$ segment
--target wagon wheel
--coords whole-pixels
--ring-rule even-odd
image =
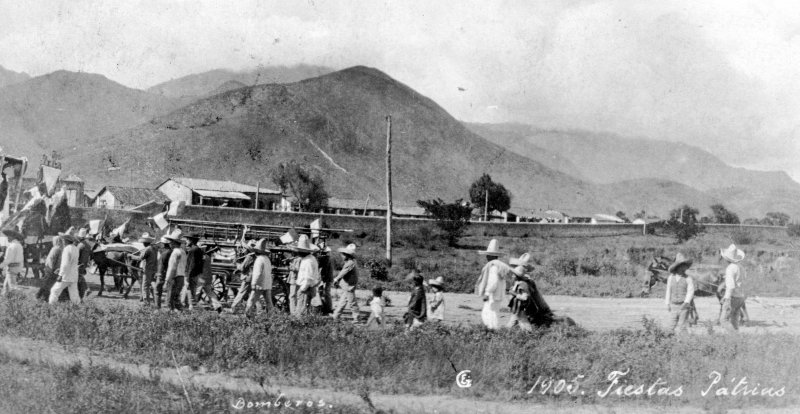
[[[225,275],[214,274],[212,278],[212,283],[211,285],[214,292],[217,296],[220,301],[226,300],[227,296],[227,291],[225,281]]]

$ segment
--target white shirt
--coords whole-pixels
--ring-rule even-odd
[[[742,285],[745,276],[742,268],[737,263],[730,263],[725,270],[725,288],[726,286],[725,298],[736,297],[745,297]]]
[[[68,244],[64,249],[62,253],[59,273],[62,282],[78,282],[78,261],[79,251],[76,245],[72,244]]]
[[[382,297],[373,297],[373,298],[370,302],[370,308],[373,315],[377,317],[383,317],[384,301]]]
[[[171,254],[168,262],[168,266],[166,274],[165,281],[169,281],[175,277],[185,277],[186,271],[186,267],[187,263],[186,254],[181,248],[174,248]]]
[[[16,272],[23,270],[24,260],[23,248],[19,241],[14,238],[10,243],[5,253],[4,261],[0,264],[0,268],[4,268]]]
[[[445,304],[443,292],[440,291],[433,294],[433,299],[428,302],[429,308],[428,317],[431,319],[444,320]]]
[[[506,282],[506,278],[503,273],[504,269],[497,265],[493,265],[488,270],[488,276],[484,295],[489,297],[489,302],[502,302],[505,300]]]
[[[319,274],[318,263],[316,259],[312,254],[308,254],[307,256],[303,257],[300,263],[297,276],[297,283],[299,287],[298,291],[304,292],[307,288],[314,287],[319,284]]]
[[[272,266],[270,261],[267,256],[262,255],[258,255],[255,260],[253,266],[251,282],[251,286],[253,289],[266,290],[271,290],[273,281],[272,274]]]

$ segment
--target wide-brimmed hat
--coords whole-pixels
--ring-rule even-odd
[[[155,239],[146,232],[139,237],[138,241],[142,243],[152,243]]]
[[[268,241],[266,238],[262,238],[253,244],[249,244],[245,246],[248,250],[253,252],[257,254],[269,254]]]
[[[25,236],[21,233],[13,229],[5,229],[1,231],[4,234],[8,237],[10,238],[19,240],[20,242],[24,242],[25,238]]]
[[[735,244],[731,244],[725,249],[721,249],[720,254],[723,258],[733,263],[737,263],[741,261],[745,258],[745,254],[742,250],[737,248]]]
[[[182,242],[183,237],[181,229],[177,229],[172,232],[162,237],[166,239],[170,242],[182,243],[183,241]]]
[[[342,254],[348,255],[352,257],[355,256],[356,246],[356,245],[352,243],[343,248],[338,248],[337,251]]]
[[[163,244],[168,245],[170,242],[168,238],[165,237],[167,236],[163,236],[158,240],[158,244],[159,243]]]
[[[75,235],[75,229],[74,227],[70,227],[64,232],[59,232],[58,235],[71,242],[73,242],[78,241],[78,240]]]
[[[437,278],[428,280],[428,285],[430,286],[434,286],[442,290],[444,290],[444,280],[442,276],[438,276]]]
[[[297,243],[298,244],[292,248],[298,252],[302,252],[309,253],[314,251],[314,250],[310,243],[307,235],[304,234],[299,236]]]
[[[498,242],[496,239],[492,239],[489,244],[486,251],[480,251],[477,253],[481,255],[494,256],[501,256],[506,254],[504,253],[499,251]]]
[[[201,239],[201,236],[197,233],[189,233],[185,235],[183,235],[183,238],[187,239],[191,239],[197,241]]]
[[[686,266],[687,268],[691,266],[694,261],[686,258],[682,253],[677,253],[676,256],[675,261],[669,266],[668,271],[672,273],[677,269],[682,266]]]
[[[518,258],[513,258],[509,259],[509,265],[514,266],[528,266],[530,265],[531,255],[528,253],[524,253]]]

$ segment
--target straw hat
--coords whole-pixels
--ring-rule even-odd
[[[182,232],[180,229],[176,229],[171,233],[163,236],[163,238],[168,240],[170,242],[175,242],[180,244],[182,243],[182,239],[183,237]]]
[[[167,245],[170,243],[169,239],[166,238],[166,236],[162,236],[159,240],[158,243],[162,244]]]
[[[294,248],[295,251],[309,253],[314,251],[309,242],[308,236],[304,234],[300,235],[298,239],[297,244]]]
[[[528,253],[524,253],[518,258],[511,258],[509,261],[509,265],[514,266],[529,266],[529,263],[531,259],[531,255]]]
[[[13,229],[5,229],[1,232],[10,238],[19,240],[20,242],[24,242],[25,238],[25,236],[21,233]]]
[[[428,280],[428,285],[430,286],[434,286],[442,290],[444,290],[444,281],[442,276],[438,276],[437,278]]]
[[[498,256],[505,255],[505,253],[499,251],[498,243],[496,239],[492,239],[489,244],[487,250],[483,251],[479,251],[478,254],[482,255],[493,256]]]
[[[356,245],[352,243],[343,248],[338,248],[337,250],[339,253],[353,257],[355,256],[356,246]]]
[[[731,244],[728,248],[720,250],[720,255],[725,259],[733,263],[737,263],[741,261],[745,258],[745,254],[742,250],[737,248],[735,244]]]
[[[245,246],[248,250],[257,254],[269,254],[268,241],[265,237],[252,244],[253,245],[249,244]]]
[[[676,256],[675,261],[669,266],[668,271],[672,274],[678,268],[684,264],[687,268],[691,266],[693,262],[691,259],[687,259],[682,253],[677,253]]]
[[[79,240],[75,237],[75,229],[74,227],[70,227],[66,232],[59,232],[58,235],[68,241],[72,243],[73,243]]]
[[[155,239],[146,232],[142,234],[138,240],[139,242],[144,243],[152,243]]]

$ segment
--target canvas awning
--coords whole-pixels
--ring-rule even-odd
[[[244,200],[250,200],[250,197],[240,192],[226,191],[199,190],[198,190],[193,190],[201,196],[211,198],[237,199]]]

